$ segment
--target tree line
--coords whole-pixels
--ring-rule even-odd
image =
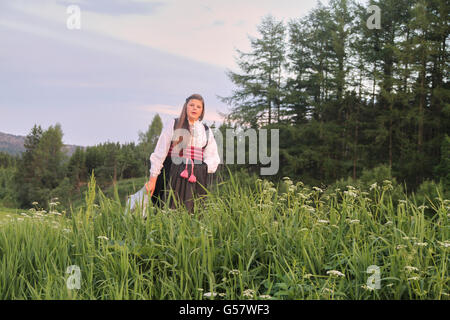
[[[444,0],[382,0],[363,3],[347,0],[330,0],[327,6],[320,4],[306,16],[286,23],[269,16],[264,17],[258,28],[258,37],[250,37],[251,52],[236,51],[238,71],[228,71],[228,77],[236,88],[229,97],[219,97],[232,108],[226,119],[243,128],[267,128],[280,129],[280,166],[279,177],[286,176],[294,177],[311,184],[330,183],[342,177],[358,178],[363,170],[385,165],[392,169],[393,175],[413,189],[426,179],[444,180],[445,186],[450,187],[449,171],[450,129],[449,44],[449,2]],[[380,29],[369,29],[367,25],[369,4],[380,7]]]
[[[50,200],[56,198],[67,208],[72,197],[79,196],[82,189],[88,182],[91,175],[95,175],[97,184],[103,188],[111,185],[122,179],[142,177],[149,173],[149,157],[155,146],[162,129],[162,122],[158,113],[153,119],[146,132],[139,132],[139,144],[133,142],[124,144],[109,142],[83,148],[79,147],[69,158],[63,151],[62,130],[60,123],[43,130],[41,126],[35,125],[26,137],[24,145],[25,151],[19,156],[14,156],[4,153],[0,153],[0,199],[10,205],[28,209],[35,202],[46,209]]]

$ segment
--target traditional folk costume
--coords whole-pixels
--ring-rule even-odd
[[[217,144],[213,134],[209,127],[198,120],[191,125],[187,143],[182,146],[175,147],[173,139],[179,138],[173,137],[175,128],[178,118],[170,121],[165,125],[160,136],[154,151],[150,157],[151,166],[149,174],[153,177],[158,176],[152,198],[153,203],[160,205],[168,199],[170,190],[174,190],[173,191],[177,201],[183,203],[191,213],[194,206],[193,197],[203,197],[206,193],[206,188],[211,182],[213,173],[215,173],[220,162]],[[170,208],[175,208],[173,198],[171,200]]]

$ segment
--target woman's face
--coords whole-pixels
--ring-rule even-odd
[[[202,101],[201,101],[197,99],[190,99],[187,105],[187,115],[189,120],[194,121],[198,120],[203,110],[203,106]]]

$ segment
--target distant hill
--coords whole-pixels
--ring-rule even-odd
[[[5,152],[12,155],[18,155],[25,151],[24,145],[25,137],[23,136],[19,136],[0,132],[0,152]],[[63,151],[70,157],[75,151],[77,147],[85,148],[84,147],[73,145],[64,145]]]

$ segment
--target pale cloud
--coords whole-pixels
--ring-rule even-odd
[[[159,8],[165,5],[165,3],[161,1],[135,0],[64,0],[58,0],[57,3],[65,6],[74,5],[82,6],[83,10],[116,16],[120,15],[139,14],[145,14],[149,15],[157,13]]]
[[[36,15],[47,20],[57,22],[64,29],[67,17],[66,9],[68,2],[79,4],[81,11],[81,32],[94,32],[114,38],[154,48],[197,61],[231,69],[235,68],[234,56],[237,49],[245,52],[251,50],[248,36],[257,36],[257,26],[265,15],[272,14],[276,19],[286,21],[303,16],[317,4],[316,0],[297,1],[287,0],[226,0],[197,0],[183,1],[175,0],[153,1],[127,1],[126,7],[124,1],[116,0],[89,1],[85,0],[71,1],[58,1],[44,0],[29,2],[20,0],[12,2],[11,6],[30,15]],[[112,16],[111,11],[117,13]],[[122,10],[123,14],[117,14]],[[147,9],[137,10],[144,7]]]

